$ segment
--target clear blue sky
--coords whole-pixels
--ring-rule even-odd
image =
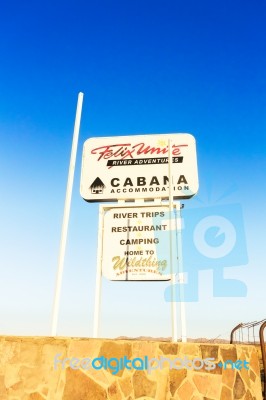
[[[185,202],[187,208],[241,205],[248,263],[224,270],[229,277],[242,280],[247,285],[247,296],[243,298],[214,298],[212,294],[212,270],[200,271],[199,285],[200,301],[187,304],[188,337],[228,335],[231,328],[238,323],[265,318],[265,251],[266,89],[266,6],[264,1],[178,1],[77,1],[7,2],[1,6],[0,23],[0,144],[0,257],[1,279],[0,302],[0,334],[49,335],[50,323],[62,218],[77,95],[80,90],[85,94],[72,205],[69,235],[60,307],[59,335],[92,336],[93,307],[95,283],[98,205],[85,203],[79,194],[82,143],[89,137],[177,132],[191,132],[197,140],[200,187],[198,196]],[[114,283],[103,281],[103,291],[101,335],[106,337],[147,335],[170,336],[170,304],[164,301],[164,283]]]

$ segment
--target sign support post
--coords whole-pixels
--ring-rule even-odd
[[[63,273],[66,245],[68,228],[70,211],[72,194],[74,175],[78,142],[82,108],[83,98],[83,93],[80,92],[78,95],[78,99],[76,113],[72,145],[67,185],[64,211],[62,227],[59,253],[57,275],[55,292],[54,299],[52,319],[52,336],[56,336],[57,332],[57,328],[59,309],[59,304]]]
[[[172,142],[170,138],[168,141],[168,164],[169,186],[169,238],[170,244],[169,242],[170,248],[169,250],[170,254],[170,262],[171,284],[171,308],[172,330],[172,341],[177,342],[177,318],[176,295],[176,274],[174,273],[173,262],[173,234],[172,225],[173,207],[172,174]]]
[[[93,332],[93,338],[98,338],[99,334],[99,318],[101,302],[101,298],[102,276],[102,245],[103,237],[102,232],[103,234],[104,216],[104,207],[103,205],[99,205],[99,214],[98,237],[97,260],[96,280],[95,295],[94,315]]]
[[[184,275],[183,268],[182,245],[182,227],[181,210],[182,206],[179,200],[176,205],[176,207],[178,211],[176,219],[177,246],[178,264],[178,272],[179,294],[180,313],[181,327],[181,341],[183,342],[187,342],[186,323],[185,297],[184,294]]]

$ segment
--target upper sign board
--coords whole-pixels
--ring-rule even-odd
[[[144,199],[151,200],[156,198],[169,199],[168,142],[171,138],[172,150],[172,191],[175,199],[183,199],[190,198],[198,192],[198,179],[196,149],[195,138],[190,134],[156,134],[154,135],[143,135],[91,138],[84,142],[83,153],[80,191],[83,198],[87,201],[91,202]]]

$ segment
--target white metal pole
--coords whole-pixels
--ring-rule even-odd
[[[99,319],[101,300],[102,273],[102,258],[103,228],[104,220],[103,222],[104,216],[104,206],[100,204],[99,208],[99,212],[98,233],[98,237],[97,260],[96,280],[95,295],[94,315],[93,332],[93,338],[98,338],[99,334]]]
[[[74,176],[75,167],[77,150],[79,133],[81,116],[83,99],[83,93],[79,92],[78,97],[75,122],[74,128],[72,146],[69,168],[65,202],[61,235],[58,263],[56,283],[53,308],[52,321],[52,336],[56,336],[57,332],[57,328],[59,308],[59,304],[62,281],[67,237],[70,210]]]
[[[173,266],[173,247],[172,249],[173,241],[172,221],[173,213],[173,200],[172,167],[172,141],[170,138],[168,141],[168,165],[169,187],[169,232],[170,238],[169,236],[170,244],[170,262],[171,284],[171,307],[172,329],[172,341],[176,342],[178,338],[177,337],[177,323],[176,290],[176,275]]]
[[[181,338],[182,342],[187,342],[186,321],[185,296],[184,298],[184,281],[183,264],[182,241],[182,229],[181,208],[181,204],[179,201],[176,205],[176,206],[178,210],[177,225],[176,230],[177,228],[177,243],[178,261],[178,265],[179,287],[179,293],[180,297],[179,299],[180,309],[181,331]]]

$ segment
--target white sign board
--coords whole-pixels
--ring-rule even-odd
[[[131,281],[138,280],[152,281],[157,280],[170,280],[170,274],[166,275],[166,271],[169,271],[169,246],[163,246],[163,252],[160,243],[160,238],[164,237],[164,242],[169,243],[169,222],[165,218],[168,214],[169,208],[165,206],[159,207],[114,208],[107,211],[104,217],[102,264],[102,272],[105,277],[110,280],[127,280]]]
[[[149,135],[91,138],[84,143],[83,152],[80,191],[83,198],[89,202],[146,199],[152,200],[156,198],[167,199],[169,195],[168,149],[168,140],[172,139],[172,156],[173,198],[178,199],[190,198],[198,192],[198,179],[195,137],[189,134],[157,134]]]

